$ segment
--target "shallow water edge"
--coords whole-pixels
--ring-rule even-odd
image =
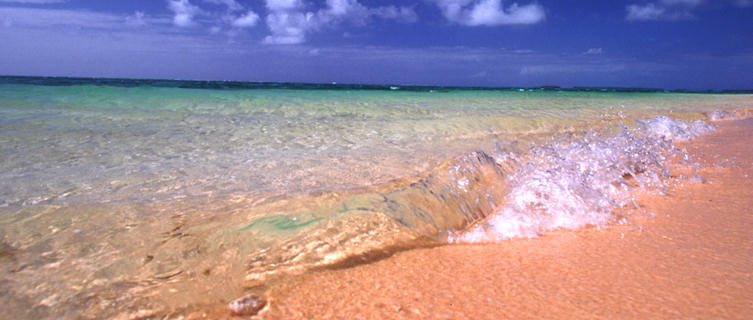
[[[676,181],[693,182],[695,167],[668,139],[688,139],[712,129],[704,123],[657,117],[614,132],[588,134],[534,146],[526,152],[520,146],[498,146],[493,153],[475,152],[452,159],[418,176],[347,192],[276,198],[235,197],[224,199],[189,199],[129,205],[43,205],[20,208],[0,208],[3,239],[1,261],[6,302],[10,309],[30,317],[85,317],[176,316],[222,305],[248,292],[262,292],[293,277],[315,270],[347,268],[385,258],[405,249],[436,246],[451,241],[478,241],[479,227],[488,241],[532,236],[563,228],[578,228],[590,225],[605,226],[628,223],[629,215],[614,214],[623,208],[640,210],[632,196],[634,190],[667,192]],[[498,228],[498,219],[528,222],[507,235],[510,227]],[[524,202],[511,211],[504,209],[519,192]],[[671,174],[670,164],[685,166],[688,175]],[[527,207],[533,210],[526,216],[508,216]],[[569,180],[551,180],[551,175]]]

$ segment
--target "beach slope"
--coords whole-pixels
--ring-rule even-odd
[[[493,244],[469,245],[451,245],[405,251],[375,262],[348,268],[318,271],[273,287],[266,294],[270,303],[258,316],[263,318],[436,319],[567,318],[710,318],[749,319],[753,317],[753,192],[753,120],[718,121],[719,130],[681,145],[700,166],[698,172],[706,181],[680,183],[667,195],[642,195],[639,200],[643,214],[634,214],[628,224],[606,228],[592,228],[576,231],[560,231],[530,239],[516,239]]]

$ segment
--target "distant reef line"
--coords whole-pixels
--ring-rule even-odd
[[[420,85],[390,84],[354,84],[348,83],[278,82],[231,81],[221,80],[196,80],[117,78],[75,77],[0,75],[0,84],[21,84],[55,86],[91,85],[98,86],[131,87],[156,87],[227,90],[262,89],[317,90],[370,90],[393,91],[438,92],[483,90],[488,91],[561,91],[584,92],[658,92],[681,93],[728,93],[753,94],[753,89],[690,90],[682,88],[672,89],[637,87],[591,86],[583,86],[563,87],[555,85],[545,85],[529,87],[519,86],[442,86]]]

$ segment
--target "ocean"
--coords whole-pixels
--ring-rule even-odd
[[[8,310],[32,318],[126,317],[149,311],[148,317],[175,314],[233,298],[313,270],[352,266],[412,248],[536,237],[556,230],[629,224],[633,214],[652,216],[635,203],[635,192],[668,193],[674,184],[703,182],[693,169],[697,164],[672,142],[691,139],[715,130],[710,120],[741,118],[753,110],[751,94],[674,92],[604,88],[486,88],[107,79],[0,77],[0,300]]]

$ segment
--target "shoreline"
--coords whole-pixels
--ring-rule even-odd
[[[412,179],[403,179],[351,193],[330,193],[282,199],[236,198],[221,200],[184,198],[141,205],[74,206],[40,205],[16,211],[2,220],[0,258],[5,290],[0,290],[0,299],[13,313],[35,319],[57,315],[67,317],[149,318],[158,316],[191,318],[229,318],[228,303],[248,293],[263,295],[269,302],[256,318],[448,318],[594,317],[678,316],[657,311],[650,313],[592,313],[607,307],[601,300],[632,303],[639,296],[675,290],[650,287],[656,282],[631,274],[631,265],[623,265],[620,254],[627,249],[627,261],[640,262],[639,253],[666,254],[677,230],[662,229],[663,234],[648,237],[659,226],[689,224],[698,230],[694,216],[673,223],[677,215],[663,217],[662,210],[675,210],[692,202],[694,191],[707,198],[710,188],[721,187],[734,202],[753,197],[749,190],[753,153],[750,149],[752,120],[718,120],[719,131],[675,145],[689,150],[693,161],[701,162],[700,176],[711,180],[711,184],[689,183],[703,180],[689,167],[683,166],[673,173],[691,176],[668,196],[647,195],[639,203],[645,207],[626,224],[547,232],[539,238],[506,240],[489,244],[448,244],[411,237],[415,230],[403,230],[404,215],[391,219],[371,211],[388,212],[381,202],[372,203],[374,195],[427,208],[426,212],[464,212],[477,199],[462,196],[456,209],[446,209],[449,198],[434,204],[424,193],[441,195],[448,181],[475,181],[479,190],[505,191],[493,169],[473,153],[447,162]],[[618,279],[625,273],[625,281],[641,280],[649,289],[627,287],[626,293],[610,291],[590,282]],[[743,252],[721,261],[745,261],[742,266],[750,265],[751,240],[740,230],[730,241],[746,240]],[[450,180],[444,173],[458,161],[474,171]],[[632,263],[636,271],[672,269],[653,258],[646,264]],[[326,220],[313,229],[303,228],[322,220],[321,215],[349,212],[345,219]],[[749,269],[734,270],[738,283],[751,284]],[[717,120],[736,115],[717,111],[707,117]],[[683,274],[689,278],[705,277],[709,272],[700,272]],[[751,314],[752,307],[739,307],[735,314]],[[734,221],[731,225],[745,225],[749,231],[753,224]],[[310,245],[323,243],[330,244],[320,250]],[[589,306],[591,313],[572,307]],[[683,280],[666,276],[672,284]],[[696,246],[685,244],[686,251],[695,250]],[[540,308],[541,300],[554,306]],[[717,181],[736,184],[732,189]],[[734,208],[751,207],[750,201]],[[648,302],[638,299],[638,309]],[[467,194],[467,183],[458,183]],[[679,267],[694,265],[686,260]],[[647,217],[647,212],[657,213],[657,217]],[[364,239],[376,232],[380,237]],[[274,237],[288,236],[285,242]],[[693,255],[705,258],[703,251]],[[703,282],[705,288],[716,284]]]
[[[753,286],[753,218],[753,200],[753,119],[719,121],[716,132],[677,145],[687,150],[692,160],[700,163],[699,173],[708,182],[679,184],[669,195],[642,195],[639,202],[645,212],[655,213],[654,217],[633,216],[631,223],[611,227],[553,232],[538,238],[510,240],[494,244],[444,246],[403,251],[378,261],[349,268],[313,272],[271,287],[266,293],[270,305],[256,317],[265,318],[468,318],[482,319],[541,317],[574,318],[698,317],[747,318],[753,316],[753,292],[745,289]]]

